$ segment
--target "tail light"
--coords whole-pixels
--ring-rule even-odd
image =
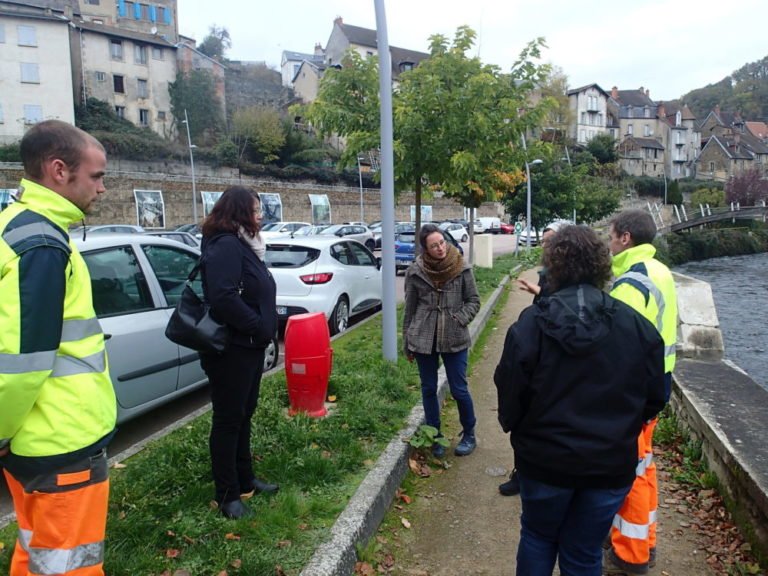
[[[324,284],[329,282],[333,278],[333,273],[314,273],[316,274],[301,275],[300,278],[305,284],[313,285]]]

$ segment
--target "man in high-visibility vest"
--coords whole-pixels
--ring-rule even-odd
[[[109,374],[104,337],[93,307],[91,284],[87,266],[67,233],[70,224],[81,221],[105,189],[106,154],[100,142],[66,122],[49,120],[29,128],[19,146],[26,177],[20,183],[18,200],[0,213],[0,317],[3,321],[0,337],[0,459],[12,497],[18,524],[18,535],[10,570],[10,576],[53,575],[102,576],[109,485],[105,448],[115,431],[116,401]]]
[[[611,292],[612,296],[630,305],[654,325],[663,338],[665,348],[664,365],[666,398],[668,402],[671,389],[671,377],[675,364],[675,353],[677,326],[677,300],[673,277],[666,266],[654,258],[657,249],[651,244],[656,234],[655,223],[650,213],[642,210],[626,210],[615,216],[610,223],[610,248],[613,255],[613,271],[615,279]],[[658,494],[656,468],[653,458],[652,438],[657,419],[645,423],[638,439],[638,463],[635,482],[623,505],[615,517],[610,536],[611,546],[605,558],[604,574],[646,574],[655,563],[656,549],[656,526]]]

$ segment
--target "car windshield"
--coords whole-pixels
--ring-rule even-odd
[[[402,243],[415,243],[415,233],[402,233],[397,236],[397,241],[401,242]]]
[[[268,267],[277,268],[299,268],[305,266],[318,258],[320,254],[320,250],[316,248],[297,245],[291,245],[269,244],[266,249],[264,260]]]
[[[280,226],[281,223],[277,222],[274,222],[263,225],[262,224],[261,231],[265,231],[278,230]]]
[[[319,232],[319,234],[324,235],[332,235],[334,234],[341,229],[342,225],[333,225],[326,228],[325,228]]]

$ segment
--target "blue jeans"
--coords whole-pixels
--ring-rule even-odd
[[[451,394],[457,402],[460,420],[464,432],[474,432],[476,421],[472,400],[468,387],[466,375],[468,360],[468,353],[466,349],[459,352],[451,353],[415,354],[420,376],[422,397],[426,423],[440,430],[440,408],[437,396],[439,360],[441,355],[445,366]]]
[[[543,483],[520,474],[522,509],[521,536],[517,554],[517,576],[551,576],[557,558],[562,576],[600,576],[602,564],[602,542],[609,531],[614,517],[632,486],[616,489],[574,489],[557,487]]]

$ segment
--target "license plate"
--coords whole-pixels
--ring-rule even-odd
[[[287,315],[287,307],[285,306],[277,306],[277,313],[279,316],[283,316]]]
[[[402,259],[396,259],[396,263],[399,264],[410,264],[411,261],[410,260]]]

